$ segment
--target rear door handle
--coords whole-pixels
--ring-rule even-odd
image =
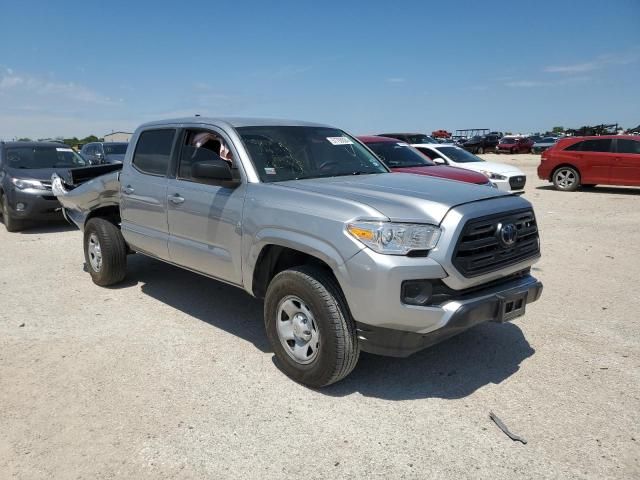
[[[169,201],[170,201],[175,204],[180,204],[184,203],[185,199],[177,193],[169,197]]]
[[[122,189],[122,192],[125,194],[130,195],[134,193],[136,191],[129,185],[128,185]]]

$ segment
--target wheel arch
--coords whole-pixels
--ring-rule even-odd
[[[572,168],[576,170],[580,176],[581,180],[582,178],[582,174],[579,168],[573,164],[572,164],[568,162],[564,162],[555,166],[551,171],[549,175],[548,181],[553,182],[553,177],[558,169],[562,168],[563,167],[568,167]]]

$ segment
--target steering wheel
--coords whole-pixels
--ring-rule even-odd
[[[318,170],[323,170],[330,166],[337,166],[338,164],[338,162],[334,160],[327,160],[323,162],[318,166]]]

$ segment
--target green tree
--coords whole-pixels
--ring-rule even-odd
[[[24,138],[20,138],[16,141],[25,142],[31,142],[32,140],[33,139],[26,137],[22,137]]]
[[[563,133],[565,131],[564,127],[560,126],[554,126],[552,129],[552,133]]]

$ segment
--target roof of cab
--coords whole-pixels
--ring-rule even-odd
[[[364,143],[394,143],[403,142],[395,138],[386,137],[382,136],[374,136],[371,135],[367,136],[356,136],[360,141]]]
[[[324,124],[295,120],[252,117],[209,117],[196,116],[192,117],[187,117],[154,121],[143,124],[138,128],[144,128],[152,126],[157,126],[173,124],[192,124],[215,125],[223,125],[235,128],[240,127],[263,126],[296,126],[319,127],[331,127]]]
[[[61,142],[41,141],[10,141],[1,143],[6,147],[13,147],[11,148],[20,147],[48,147],[67,148],[67,149],[71,148],[70,146]]]

